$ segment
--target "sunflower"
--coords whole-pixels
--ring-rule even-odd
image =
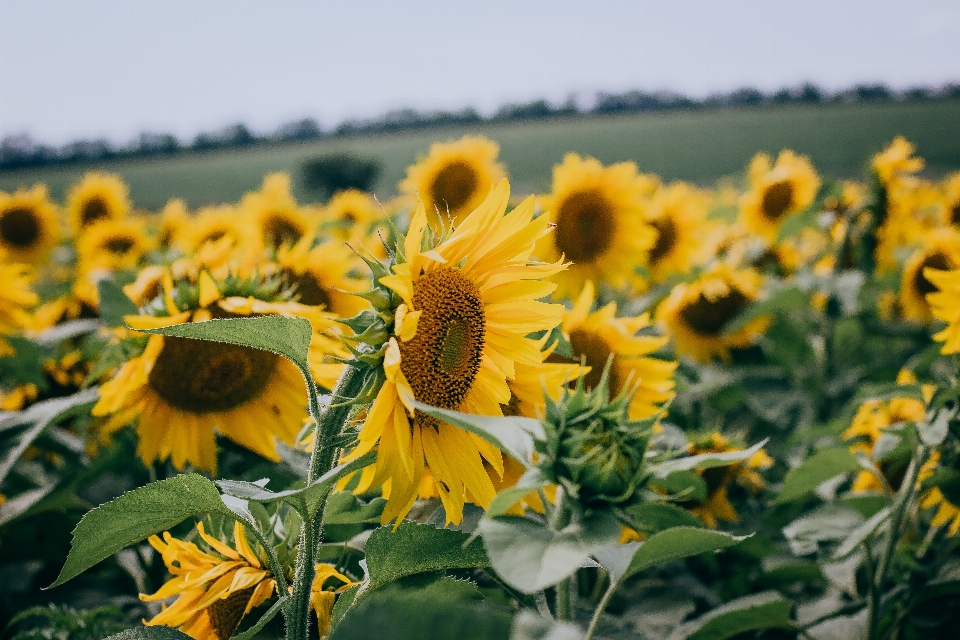
[[[904,265],[901,281],[899,301],[903,316],[909,320],[928,322],[933,318],[926,296],[937,291],[938,287],[925,275],[927,269],[946,271],[960,268],[960,234],[950,228],[940,229],[928,235],[923,246],[912,255]]]
[[[741,198],[740,213],[745,225],[757,234],[771,241],[775,239],[781,224],[789,216],[807,209],[813,202],[820,184],[818,175],[807,157],[798,155],[789,150],[782,150],[774,165],[767,153],[759,153],[751,161],[748,172],[750,188]]]
[[[474,414],[499,416],[512,395],[506,379],[516,377],[516,363],[538,365],[543,359],[537,343],[526,335],[558,325],[563,307],[536,301],[552,292],[556,285],[540,281],[564,269],[563,263],[539,263],[529,258],[536,240],[550,231],[546,217],[533,218],[534,206],[532,197],[505,216],[510,186],[504,178],[479,207],[464,218],[448,238],[436,244],[425,242],[428,217],[422,202],[397,253],[403,258],[378,282],[398,296],[393,334],[384,348],[383,372],[386,379],[366,417],[352,458],[377,449],[377,459],[370,473],[364,474],[359,490],[382,484],[389,498],[381,521],[401,520],[410,510],[428,472],[444,506],[448,522],[460,523],[465,499],[486,507],[496,493],[484,460],[498,477],[503,475],[501,452],[480,437],[415,411],[412,400]]]
[[[128,187],[118,175],[100,172],[88,172],[80,182],[72,186],[68,194],[66,207],[74,233],[79,234],[95,223],[110,220],[118,220],[126,216],[132,206],[128,196]]]
[[[657,237],[654,227],[643,221],[644,199],[654,191],[656,184],[651,178],[638,174],[636,164],[625,162],[605,167],[593,158],[584,158],[571,153],[566,155],[562,163],[554,167],[552,193],[543,199],[545,217],[556,226],[555,233],[543,238],[537,247],[538,256],[553,261],[563,256],[574,264],[559,278],[558,295],[574,298],[587,280],[606,282],[616,286],[624,285],[632,279],[635,269],[655,245]]]
[[[386,217],[384,211],[376,200],[371,194],[354,189],[338,191],[322,209],[320,214],[324,230],[340,240],[347,241],[351,240],[358,236],[365,236],[373,225]]]
[[[675,286],[668,297],[659,305],[656,315],[658,321],[674,339],[678,353],[689,355],[702,362],[708,362],[714,354],[727,361],[731,357],[730,348],[748,347],[770,322],[766,317],[754,319],[735,331],[727,333],[725,329],[731,321],[759,297],[760,275],[753,269],[736,270],[726,263],[718,262],[706,270],[697,280]]]
[[[179,240],[182,250],[189,256],[200,249],[204,244],[224,241],[229,247],[235,247],[255,253],[259,253],[261,246],[257,232],[239,218],[237,209],[229,204],[203,207],[197,211],[189,227],[185,229]]]
[[[336,242],[324,242],[313,246],[313,238],[306,237],[293,246],[282,247],[277,254],[276,262],[285,281],[295,289],[295,299],[302,304],[314,306],[322,305],[326,311],[344,318],[351,317],[370,306],[363,298],[351,294],[366,291],[370,282],[350,275],[362,265],[357,255],[346,245]]]
[[[84,269],[100,269],[117,270],[134,268],[147,251],[153,247],[141,221],[129,218],[121,220],[107,220],[90,225],[78,239],[77,248],[80,262]]]
[[[960,530],[960,508],[947,498],[938,487],[934,487],[924,494],[920,501],[919,508],[924,509],[936,508],[937,510],[931,521],[931,526],[936,527],[947,525],[947,536],[955,536]],[[921,472],[919,479],[921,481],[932,475],[934,469],[927,469]]]
[[[911,179],[913,175],[923,168],[924,162],[922,158],[914,157],[915,146],[901,136],[896,136],[889,146],[872,158],[872,167],[882,185],[888,185],[904,179]]]
[[[640,420],[654,416],[660,409],[660,405],[675,396],[672,374],[678,363],[649,357],[667,343],[668,338],[655,335],[635,335],[640,331],[650,327],[649,313],[634,317],[616,317],[616,303],[612,302],[591,313],[595,301],[593,284],[588,282],[571,310],[564,315],[562,329],[573,350],[573,361],[578,362],[582,359],[591,370],[583,378],[588,391],[598,385],[609,358],[614,356],[608,375],[611,396],[618,396],[625,386],[636,388],[629,407],[629,419]]]
[[[163,539],[154,535],[147,540],[161,556],[169,572],[174,576],[153,594],[140,594],[140,600],[147,602],[154,602],[176,597],[175,601],[145,623],[149,626],[161,625],[176,628],[197,640],[228,640],[236,630],[245,615],[275,595],[277,585],[272,573],[265,568],[263,563],[248,542],[240,522],[234,524],[232,546],[207,534],[201,521],[196,527],[204,548],[175,538],[168,532],[163,532]]]
[[[160,219],[157,231],[157,242],[162,247],[170,247],[179,246],[179,240],[191,225],[192,221],[185,202],[177,197],[169,200],[160,213]]]
[[[706,498],[702,500],[688,500],[679,504],[701,519],[709,528],[717,528],[717,519],[729,522],[737,521],[738,515],[729,498],[729,488],[733,482],[756,494],[766,486],[762,476],[756,471],[772,467],[774,461],[762,448],[747,459],[731,465],[711,468],[696,471],[706,483]],[[689,455],[742,451],[720,433],[713,433],[707,438],[691,444]]]
[[[924,271],[925,276],[938,290],[926,296],[933,316],[948,324],[945,328],[933,335],[933,339],[945,343],[941,349],[941,354],[951,354],[960,352],[960,269],[949,271],[940,271],[929,268]]]
[[[685,273],[696,263],[702,262],[705,252],[704,234],[709,206],[709,198],[697,189],[683,182],[677,182],[658,190],[646,211],[644,220],[656,230],[656,239],[649,251],[648,267],[655,281],[662,281],[670,274]]]
[[[841,436],[844,440],[851,441],[848,447],[853,453],[861,453],[872,459],[876,444],[886,429],[898,423],[905,422],[917,423],[924,419],[926,409],[924,401],[909,397],[895,397],[888,400],[870,400],[861,404],[848,427]],[[851,490],[855,493],[883,492],[883,484],[873,473],[863,470],[856,475]],[[895,467],[882,462],[877,465],[894,491],[898,490],[907,462],[903,462]],[[915,383],[917,378],[909,371],[904,369],[899,372],[896,381],[903,385]],[[923,390],[924,396],[929,400],[935,388],[930,385],[924,385]]]
[[[240,209],[248,218],[259,233],[263,245],[274,248],[299,242],[310,231],[311,223],[300,210],[290,191],[290,178],[287,174],[278,172],[266,175],[259,191],[246,194],[240,204]]]
[[[138,453],[146,463],[171,458],[175,467],[182,470],[187,463],[212,472],[216,466],[215,431],[270,460],[278,460],[275,438],[292,445],[306,413],[306,394],[299,371],[292,363],[274,353],[226,343],[153,335],[148,338],[143,352],[122,365],[113,378],[101,386],[100,397],[91,414],[107,418],[103,428],[105,437],[136,420],[139,438]],[[140,314],[124,318],[132,329],[162,327],[185,322],[275,314],[304,317],[311,321],[316,333],[310,349],[322,348],[338,329],[316,309],[270,296],[279,285],[233,278],[218,282],[206,271],[201,271],[196,283],[184,279],[175,283],[168,273],[163,279],[160,296],[144,305]],[[323,359],[311,352],[311,362]]]
[[[0,281],[4,285],[0,289],[0,356],[9,355],[13,353],[12,347],[3,339],[3,334],[11,334],[32,325],[32,317],[28,310],[39,302],[39,297],[31,289],[31,274],[29,265],[19,264],[8,264],[0,263]]]
[[[435,142],[430,146],[428,154],[407,169],[407,176],[399,185],[400,191],[412,198],[418,198],[423,201],[431,225],[437,227],[439,221],[446,225],[451,220],[456,223],[482,203],[491,188],[506,175],[504,166],[498,162],[499,144],[482,136],[465,136],[457,141]]]
[[[21,189],[12,194],[0,191],[0,257],[11,262],[22,262],[39,265],[45,260],[50,249],[57,244],[59,235],[56,207],[49,199],[46,186],[37,184],[30,190]]]

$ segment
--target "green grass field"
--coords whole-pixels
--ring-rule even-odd
[[[343,149],[381,160],[383,170],[375,191],[384,198],[392,195],[406,168],[436,140],[446,140],[467,133],[480,133],[498,141],[516,192],[529,193],[549,189],[552,166],[569,150],[594,156],[606,163],[634,159],[642,171],[657,173],[667,180],[682,179],[708,185],[721,176],[742,172],[754,153],[790,148],[810,156],[820,172],[827,177],[860,177],[869,157],[899,133],[914,142],[933,175],[960,169],[960,101],[938,101],[916,103],[767,107],[565,119],[539,122],[485,124],[464,128],[406,132],[384,136],[359,136],[306,143],[263,146],[250,150],[189,153],[166,159],[120,161],[0,172],[0,189],[10,190],[39,181],[48,183],[55,198],[61,198],[70,184],[88,169],[101,168],[121,174],[131,187],[132,198],[139,207],[156,210],[171,196],[184,197],[191,206],[236,200],[246,191],[257,188],[265,172],[290,171],[298,197],[305,201],[313,199],[297,185],[299,164],[306,158]]]

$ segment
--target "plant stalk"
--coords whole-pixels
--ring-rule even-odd
[[[575,574],[564,579],[556,585],[555,590],[557,619],[565,621],[569,621],[573,619],[572,604],[572,599],[573,595],[572,582]]]
[[[594,612],[587,630],[584,640],[591,640],[596,630],[600,618],[602,614],[607,607],[615,591],[619,585],[619,580],[613,580],[611,575],[611,582],[597,606]]]

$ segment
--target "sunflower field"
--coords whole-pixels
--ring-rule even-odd
[[[137,210],[119,176],[91,171],[55,203],[43,183],[0,194],[0,614],[6,639],[157,640],[436,638],[537,640],[786,638],[883,640],[957,637],[960,609],[960,176],[930,177],[908,140],[897,138],[870,158],[860,179],[824,178],[806,157],[788,150],[755,156],[743,174],[709,188],[662,180],[629,162],[610,165],[572,153],[556,160],[549,194],[514,196],[495,141],[469,136],[431,145],[387,201],[350,189],[321,204],[297,203],[287,174],[271,174],[238,202],[191,210],[174,198],[159,213]]]

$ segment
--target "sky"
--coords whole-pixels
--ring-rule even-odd
[[[487,115],[506,103],[545,98],[558,104],[573,94],[581,105],[589,105],[598,92],[670,90],[697,97],[751,85],[765,91],[812,81],[831,91],[866,82],[882,82],[897,88],[960,81],[960,3],[956,0],[549,0],[348,0],[0,0],[0,137],[24,133],[49,144],[103,137],[122,144],[143,131],[173,133],[184,140],[241,121],[262,134],[290,121],[312,116],[327,128],[350,118],[370,118],[404,106],[424,110],[475,108]]]

